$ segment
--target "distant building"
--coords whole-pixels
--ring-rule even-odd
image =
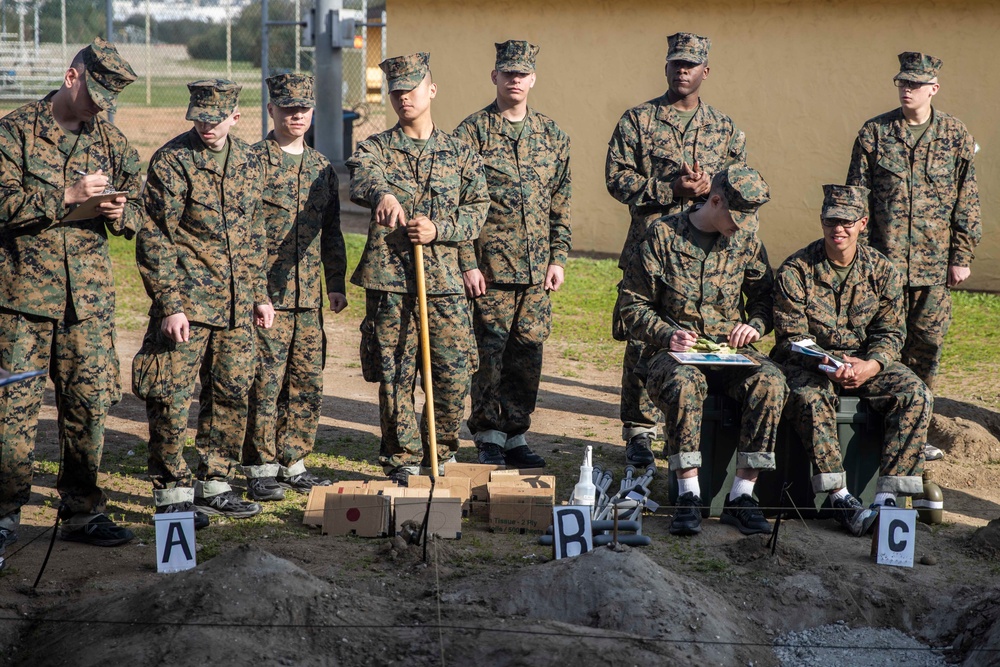
[[[150,16],[157,21],[188,19],[203,21],[207,23],[224,23],[228,17],[235,18],[248,5],[260,0],[149,0],[148,4]],[[147,0],[114,0],[113,5],[115,21],[123,21],[134,15],[146,15]]]

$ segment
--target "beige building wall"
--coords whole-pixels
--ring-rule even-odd
[[[572,139],[574,245],[576,250],[618,253],[629,223],[626,208],[607,195],[603,175],[607,141],[625,109],[663,93],[667,87],[663,72],[667,34],[683,30],[711,37],[710,74],[701,89],[702,99],[731,116],[748,137],[748,161],[762,172],[772,189],[772,201],[762,209],[761,234],[775,266],[791,253],[821,235],[818,218],[824,183],[844,183],[855,133],[866,119],[899,106],[891,79],[898,70],[896,55],[905,50],[925,51],[944,60],[936,107],[963,120],[982,148],[975,161],[982,200],[984,233],[968,288],[1000,292],[1000,242],[993,221],[1000,208],[1000,76],[994,41],[1000,31],[1000,2],[912,0],[908,2],[717,0],[689,3],[648,0],[613,2],[593,0],[388,0],[389,56],[428,50],[439,91],[433,111],[437,126],[450,130],[467,115],[492,101],[495,91],[488,77],[494,62],[493,42],[525,38],[540,46],[537,83],[529,103],[554,118]]]

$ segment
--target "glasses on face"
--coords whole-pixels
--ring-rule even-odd
[[[830,218],[832,219],[822,219],[822,226],[826,228],[831,228],[842,227],[846,230],[852,229],[857,224],[858,220],[845,220]]]
[[[906,80],[896,79],[895,78],[894,83],[895,87],[900,88],[904,88],[911,89],[915,90],[928,85],[933,85],[929,82],[919,82]]]

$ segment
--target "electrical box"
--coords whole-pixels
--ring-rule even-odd
[[[331,43],[332,48],[337,49],[351,49],[355,48],[355,36],[356,20],[353,16],[341,18],[344,13],[339,10],[332,10],[329,15],[329,20]]]
[[[301,28],[302,32],[301,37],[301,46],[306,47],[311,47],[315,46],[315,7],[308,9],[304,17],[304,24]]]

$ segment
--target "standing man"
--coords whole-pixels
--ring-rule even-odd
[[[260,513],[260,504],[244,501],[228,483],[240,461],[248,415],[248,396],[256,365],[254,325],[270,328],[275,314],[267,293],[266,249],[261,198],[263,183],[260,162],[245,142],[228,135],[241,116],[237,105],[240,86],[228,80],[205,80],[189,83],[190,101],[186,117],[195,127],[169,141],[152,156],[143,198],[147,218],[137,238],[137,264],[151,302],[149,323],[142,347],[133,362],[133,392],[145,401],[150,430],[149,467],[156,513],[196,510],[196,527],[208,525],[208,514],[242,519]],[[202,386],[196,443],[200,458],[195,481],[183,457],[191,399],[199,378]]]
[[[258,501],[282,499],[286,488],[305,493],[316,485],[327,486],[331,482],[311,474],[305,469],[304,458],[312,451],[322,407],[326,344],[322,313],[322,282],[324,275],[331,310],[338,314],[348,305],[345,293],[346,253],[344,239],[340,229],[338,179],[332,166],[322,154],[304,144],[304,136],[311,124],[315,104],[312,76],[290,73],[267,78],[270,100],[267,107],[275,127],[264,140],[250,150],[261,162],[264,184],[263,199],[267,241],[268,295],[277,312],[271,329],[256,328],[258,358],[256,375],[250,397],[249,419],[243,453],[243,470],[247,477],[249,497]]]
[[[894,78],[901,107],[867,121],[858,133],[853,149],[847,184],[870,188],[868,242],[894,262],[903,279],[906,308],[906,338],[900,359],[933,390],[939,367],[942,344],[951,322],[951,290],[968,278],[975,248],[981,238],[980,205],[973,161],[976,150],[975,141],[962,122],[932,107],[932,100],[939,90],[938,75],[943,61],[929,55],[912,51],[899,54],[900,71]],[[927,460],[939,459],[943,455],[938,448],[927,447]]]
[[[548,292],[558,290],[564,280],[564,268],[571,245],[569,139],[551,119],[528,107],[527,97],[536,80],[535,58],[540,48],[525,41],[510,40],[496,45],[496,65],[490,76],[498,95],[493,103],[462,121],[454,134],[471,145],[484,161],[491,202],[488,217],[480,237],[473,243],[462,244],[459,256],[467,296],[472,299],[474,325],[480,361],[472,380],[472,413],[467,422],[479,452],[479,463],[525,468],[544,467],[544,459],[531,451],[525,438],[535,408],[542,367],[543,345],[551,330],[551,307]]]
[[[115,297],[107,239],[108,232],[131,239],[142,222],[138,199],[142,184],[137,154],[117,128],[97,116],[115,105],[116,96],[137,76],[113,45],[99,38],[75,56],[59,89],[12,112],[0,122],[0,367],[13,373],[47,368],[55,387],[61,463],[57,486],[61,499],[62,539],[112,547],[132,540],[132,531],[116,525],[104,514],[107,497],[98,485],[98,471],[103,449],[105,419],[109,408],[120,400],[121,390],[114,329]],[[21,508],[30,497],[34,441],[45,388],[44,376],[0,388],[0,549],[15,537]],[[77,206],[108,189],[127,193],[99,205],[95,217],[63,221]]]
[[[766,251],[756,234],[758,208],[769,200],[769,188],[758,172],[744,165],[731,166],[714,176],[707,201],[653,223],[642,242],[630,258],[621,292],[621,315],[632,337],[647,344],[636,371],[644,377],[649,395],[666,417],[665,436],[671,470],[677,471],[679,499],[669,532],[680,536],[700,533],[701,503],[698,469],[702,462],[700,447],[703,404],[711,387],[720,389],[743,406],[736,479],[724,505],[721,521],[735,526],[744,534],[772,532],[752,494],[759,471],[775,469],[774,443],[787,389],[782,372],[772,361],[749,346],[771,330],[773,313],[773,279]],[[725,343],[757,362],[758,366],[725,368],[681,364],[669,352],[687,352],[703,337]]]
[[[430,108],[437,91],[429,67],[429,54],[423,52],[384,60],[380,65],[387,78],[390,100],[399,121],[393,128],[362,141],[347,165],[351,172],[351,200],[373,211],[363,255],[351,281],[366,289],[366,315],[362,323],[361,360],[365,380],[379,383],[381,439],[379,461],[388,477],[405,484],[407,477],[428,464],[426,417],[418,431],[413,401],[420,351],[414,243],[423,245],[438,460],[444,462],[453,457],[459,446],[459,430],[471,374],[476,368],[474,336],[458,258],[459,244],[478,238],[489,209],[489,198],[481,160],[468,145],[434,127]]]
[[[642,242],[649,224],[660,216],[678,214],[690,203],[704,201],[714,176],[732,164],[745,162],[745,137],[729,117],[701,101],[699,94],[701,84],[709,75],[708,55],[711,43],[708,38],[689,33],[669,35],[665,71],[669,88],[665,94],[629,110],[622,116],[609,143],[606,165],[606,185],[611,196],[629,207],[631,222],[619,262],[623,271]],[[623,361],[621,404],[622,436],[626,443],[626,462],[641,467],[655,463],[650,444],[655,435],[658,412],[634,370],[644,350],[644,343],[630,336],[620,316],[621,288],[619,284],[619,297],[613,317],[613,332],[616,340],[627,340]]]
[[[902,280],[892,263],[882,253],[856,242],[868,224],[869,190],[861,187],[825,185],[822,215],[823,237],[788,258],[778,272],[774,314],[776,341],[773,357],[784,366],[790,391],[786,412],[802,442],[812,453],[816,473],[812,479],[814,493],[828,492],[839,523],[856,537],[865,534],[874,523],[881,505],[895,505],[896,494],[912,495],[922,492],[922,452],[934,403],[925,384],[898,359],[905,333]],[[849,492],[840,450],[836,414],[840,394],[867,398],[872,408],[884,416],[885,429],[881,469],[873,505],[870,509]],[[793,353],[792,342],[811,339],[821,348],[837,356],[845,364],[830,372],[830,360]]]

